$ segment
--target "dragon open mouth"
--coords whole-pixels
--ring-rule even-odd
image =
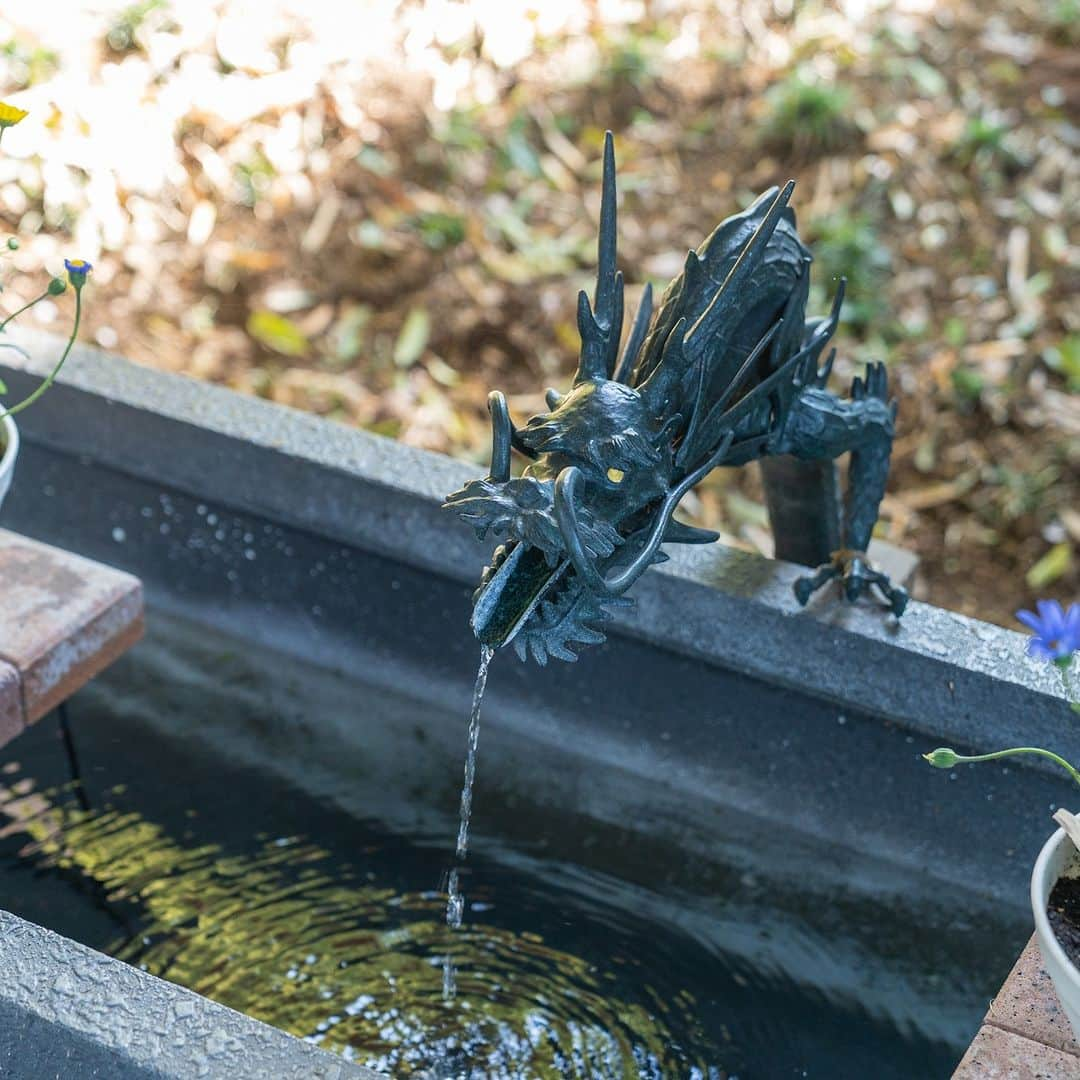
[[[585,597],[558,519],[555,482],[526,477],[495,483],[490,478],[474,480],[448,498],[446,506],[460,515],[484,539],[490,530],[508,538],[496,549],[473,598],[472,631],[483,644],[499,647],[513,642],[520,657],[531,655],[543,664],[550,654],[569,661],[576,658],[572,645],[591,644],[605,640],[595,625],[609,618],[606,609],[628,603],[617,598]],[[626,541],[616,527],[582,506],[575,520],[574,545],[583,551],[585,557],[603,565],[619,561],[617,554]]]
[[[565,559],[552,567],[540,549],[520,542],[511,542],[498,548],[475,596],[470,626],[480,643],[498,647],[510,643],[524,627],[544,597],[568,571],[569,561]]]
[[[632,605],[631,599],[615,596],[599,596],[583,586],[569,557],[551,567],[541,550],[526,544],[512,541],[498,548],[475,596],[470,626],[481,643],[496,647],[512,643],[520,659],[531,657],[543,666],[551,656],[564,661],[574,661],[581,646],[601,643],[607,638],[601,627],[612,619],[612,609]]]

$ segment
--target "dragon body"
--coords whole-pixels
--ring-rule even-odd
[[[481,642],[496,647],[513,642],[521,658],[575,660],[579,647],[604,641],[603,624],[648,566],[665,559],[662,543],[712,543],[718,534],[688,526],[672,516],[683,495],[714,468],[785,455],[812,464],[851,454],[845,503],[836,509],[840,545],[827,562],[795,584],[801,604],[828,581],[838,580],[848,601],[874,590],[897,616],[903,612],[908,594],[871,566],[865,555],[886,484],[897,404],[889,399],[885,366],[872,363],[843,399],[826,387],[835,351],[822,358],[836,328],[843,298],[843,280],[828,316],[806,319],[811,254],[799,238],[789,201],[795,183],[765,192],[746,210],[722,222],[687,260],[654,309],[647,287],[622,352],[623,280],[616,268],[616,200],[613,140],[605,140],[597,283],[593,302],[579,293],[580,361],[570,392],[546,391],[548,410],[516,428],[501,392],[488,396],[494,438],[490,473],[448,496],[445,504],[476,529],[478,536],[504,535],[474,597],[472,628]],[[510,475],[513,449],[529,460],[521,476]]]

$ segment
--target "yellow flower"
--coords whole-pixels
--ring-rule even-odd
[[[27,111],[4,102],[0,102],[0,131],[17,124],[28,115]]]

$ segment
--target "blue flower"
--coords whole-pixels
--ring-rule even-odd
[[[93,268],[92,264],[86,260],[78,259],[65,259],[64,264],[69,276],[72,286],[78,289],[85,283],[88,274]]]
[[[1058,601],[1038,601],[1038,615],[1026,610],[1017,611],[1017,618],[1032,630],[1033,635],[1028,644],[1028,655],[1041,660],[1067,665],[1073,654],[1080,650],[1080,603],[1072,603],[1066,612]]]

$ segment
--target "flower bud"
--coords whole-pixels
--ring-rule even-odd
[[[54,277],[50,280],[47,291],[50,295],[57,296],[63,293],[67,289],[67,284],[62,278]]]
[[[953,749],[941,747],[923,755],[924,759],[930,764],[936,768],[947,769],[951,768],[959,762],[960,758]]]
[[[86,282],[87,276],[93,268],[91,263],[85,260],[79,259],[74,259],[70,260],[65,258],[64,263],[70,283],[78,292]]]

